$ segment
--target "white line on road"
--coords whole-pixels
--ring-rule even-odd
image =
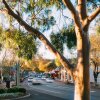
[[[59,86],[55,86],[45,85],[48,87],[55,88],[66,89],[72,89],[70,90],[74,89],[71,87],[67,87]]]
[[[97,92],[95,91],[89,91],[92,92]]]

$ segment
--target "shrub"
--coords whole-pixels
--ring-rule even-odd
[[[26,89],[22,88],[19,88],[19,92],[26,93]]]
[[[7,93],[18,93],[16,92],[26,93],[26,89],[22,88],[14,87],[15,88],[4,89],[0,89],[0,94]]]
[[[26,89],[22,88],[19,88],[15,87],[13,88],[9,88],[7,91],[7,93],[14,93],[19,92],[26,93]]]
[[[14,93],[18,92],[18,89],[20,88],[9,88],[8,90],[7,88],[7,93]]]
[[[0,89],[0,94],[6,93],[7,92],[6,89]]]

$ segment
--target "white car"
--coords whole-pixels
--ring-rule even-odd
[[[45,80],[46,78],[46,76],[42,76],[43,77],[41,79]]]
[[[54,80],[50,78],[48,78],[47,77],[46,82],[50,83],[54,82]]]
[[[29,77],[28,80],[28,82],[32,82],[33,81],[33,77]]]
[[[38,85],[42,84],[42,80],[39,78],[34,78],[32,81],[33,86],[34,85]]]

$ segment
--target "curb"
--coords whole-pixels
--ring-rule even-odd
[[[26,98],[30,96],[30,93],[27,94],[27,95],[16,98],[8,99],[4,99],[7,100],[16,100]]]
[[[21,97],[10,99],[11,100],[16,100],[26,98],[30,96],[30,93],[26,95]]]

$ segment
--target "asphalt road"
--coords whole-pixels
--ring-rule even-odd
[[[30,97],[24,98],[19,100],[67,100],[65,99],[64,99],[54,96],[46,94],[32,90],[27,90],[31,93]]]
[[[27,82],[27,81],[23,83],[23,86],[30,92],[31,96],[27,98],[21,99],[19,100],[74,100],[74,86],[72,85],[66,85],[60,82],[46,83],[44,80],[42,85],[33,85],[30,83]],[[100,89],[91,89],[91,100],[99,100],[100,96]]]

